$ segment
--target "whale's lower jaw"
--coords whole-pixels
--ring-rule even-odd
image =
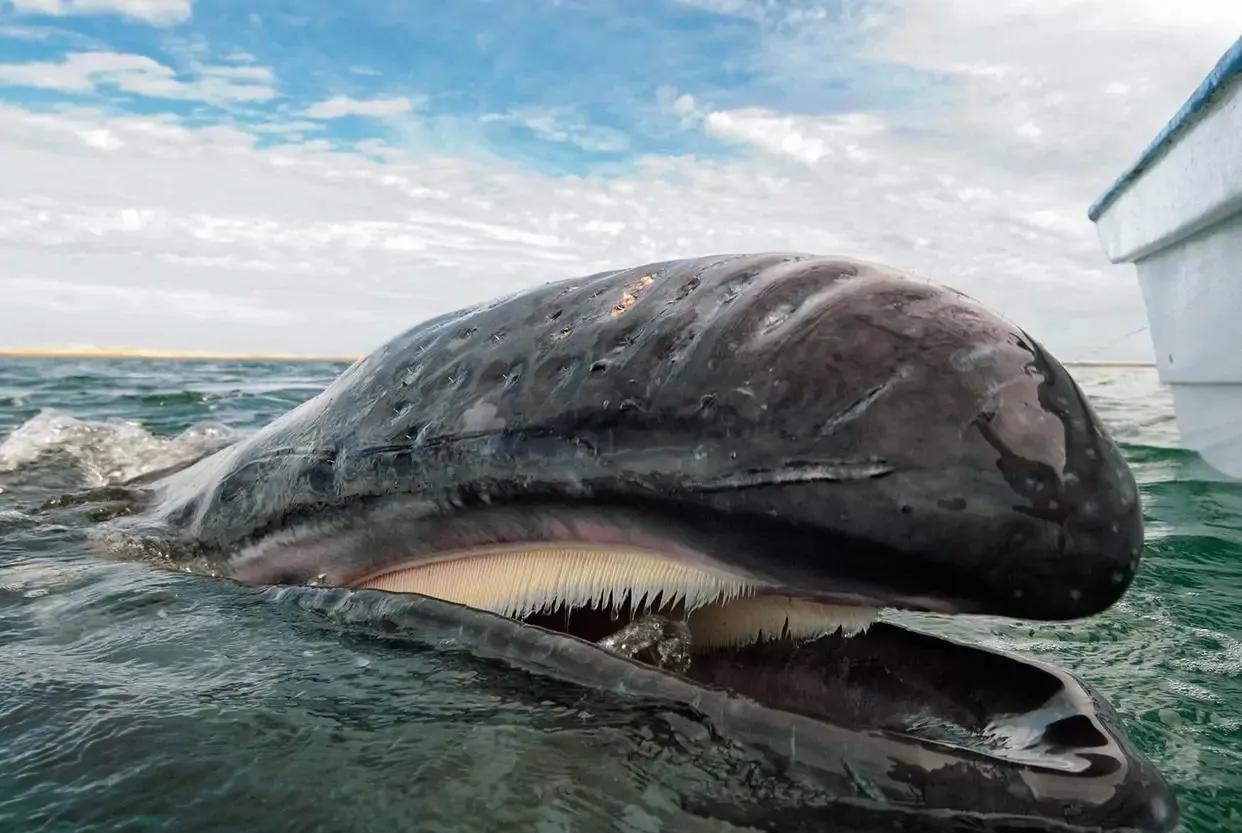
[[[684,665],[663,662],[659,645],[641,654],[617,649],[617,640],[596,637],[651,617],[630,620],[628,612],[586,607],[535,612],[521,620],[415,593],[352,588],[280,589],[275,591],[338,619],[394,635],[407,631],[415,640],[632,697],[667,708],[670,700],[704,717],[723,738],[763,752],[783,771],[864,814],[869,829],[891,811],[890,829],[943,833],[953,830],[1102,831],[1168,831],[1177,824],[1177,807],[1166,784],[1127,740],[1108,704],[1074,675],[1052,666],[996,649],[978,647],[912,630],[883,618],[847,637],[842,628],[814,638],[760,638],[742,645],[702,645],[711,626],[698,625],[699,643]],[[835,829],[840,818],[835,803],[802,807],[814,824],[796,829]],[[782,604],[760,595],[741,598],[741,604]],[[718,605],[723,616],[736,602]]]

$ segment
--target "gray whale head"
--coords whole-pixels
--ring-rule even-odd
[[[1138,563],[1143,533],[1136,488],[1125,462],[1065,369],[1020,329],[952,290],[857,261],[792,255],[756,255],[660,263],[557,283],[427,322],[404,333],[346,371],[322,394],[231,449],[158,485],[157,516],[206,549],[230,556],[261,537],[342,511],[340,521],[405,500],[398,515],[455,520],[471,514],[532,533],[582,512],[594,523],[605,507],[621,513],[634,536],[674,536],[685,546],[762,580],[826,599],[1048,619],[1084,616],[1105,609],[1126,590]],[[358,554],[366,563],[345,564],[338,549],[321,559],[305,546],[230,563],[252,580],[345,583],[379,567],[383,553]],[[456,546],[494,543],[459,530]]]
[[[596,640],[644,609],[684,618],[701,652],[689,676],[793,713],[897,731],[918,709],[893,679],[936,678],[913,670],[928,644],[883,628],[846,648],[822,640],[864,630],[879,607],[1062,620],[1103,611],[1125,592],[1137,569],[1143,536],[1137,489],[1121,455],[1067,371],[1025,332],[958,292],[858,260],[764,253],[672,261],[563,281],[430,320],[400,335],[345,371],[324,392],[246,439],[184,470],[141,484],[150,501],[144,513],[121,521],[129,532],[241,582],[369,588],[430,596],[559,632],[547,638]],[[989,788],[1007,813],[1065,789],[1060,811],[1086,822],[1165,829],[1177,817],[1165,786],[1126,742],[1106,710],[1068,674],[1036,684],[1014,671],[1034,700],[998,693],[970,719],[980,732],[1006,714],[1042,714],[1047,749],[1095,749],[1096,764],[1075,773],[1092,781],[1033,798],[1031,768],[1002,790],[980,766],[937,801],[966,810]],[[962,646],[937,652],[950,673],[967,679],[993,660]],[[917,691],[955,691],[940,710],[961,722],[967,693],[939,681]],[[824,677],[845,662],[860,690]],[[867,699],[886,706],[860,712],[839,705]],[[1061,695],[1067,706],[1048,723],[1048,703]]]

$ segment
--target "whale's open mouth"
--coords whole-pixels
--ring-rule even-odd
[[[392,566],[354,582],[353,587],[422,595],[463,604],[594,643],[605,650],[747,696],[764,705],[819,719],[893,729],[908,728],[912,717],[872,706],[869,713],[859,709],[859,689],[844,695],[841,662],[847,651],[844,641],[865,632],[880,612],[874,607],[828,603],[724,571],[694,564],[651,550],[603,546],[586,542],[544,542],[519,545],[496,545],[442,553]]]
[[[936,737],[984,738],[996,712],[1036,709],[1054,694],[1059,684],[1013,658],[1002,663],[992,703],[980,708],[969,669],[996,662],[985,651],[876,623],[884,607],[962,611],[952,599],[911,594],[909,578],[821,533],[804,535],[783,523],[635,504],[520,501],[444,508],[407,496],[396,496],[337,513],[319,514],[262,536],[230,560],[229,573],[253,584],[311,584],[428,597],[468,607],[596,645],[597,649],[747,697],[762,706],[828,723]],[[1007,686],[1022,691],[1021,702],[1008,702]],[[924,664],[931,655],[942,656],[938,671]],[[814,558],[822,565],[813,576],[804,569]]]
[[[595,545],[588,542],[549,542],[520,545],[501,545],[437,554],[432,558],[392,567],[353,583],[357,587],[427,595],[490,611],[594,641],[605,639],[636,620],[649,616],[684,623],[686,648],[698,653],[717,648],[733,648],[780,639],[803,641],[838,632],[851,636],[872,623],[877,612],[874,608],[831,604],[792,595],[743,576],[686,563],[655,551]]]
[[[597,644],[601,649],[743,694],[776,707],[802,701],[800,712],[823,720],[840,717],[827,694],[836,670],[815,668],[828,656],[866,632],[884,607],[929,607],[928,600],[906,594],[899,576],[886,582],[883,569],[862,577],[847,552],[821,533],[805,539],[782,526],[712,514],[701,516],[635,505],[535,501],[443,509],[399,496],[334,515],[321,515],[261,537],[231,560],[229,573],[253,584],[306,584],[416,594],[466,606]],[[828,566],[813,582],[801,574],[809,541]],[[896,727],[903,719],[894,714],[888,724]]]
[[[967,750],[995,760],[1071,775],[1108,770],[1113,761],[1082,754],[1116,746],[1104,727],[1084,706],[1090,702],[1068,676],[1016,657],[914,631],[880,620],[880,606],[835,603],[832,592],[795,588],[759,578],[725,560],[686,548],[687,539],[657,538],[675,529],[623,513],[626,523],[612,528],[599,521],[606,509],[576,510],[561,506],[550,524],[546,510],[525,509],[525,522],[564,536],[556,539],[503,541],[404,553],[392,544],[403,525],[397,510],[368,511],[362,524],[308,528],[268,540],[242,559],[243,564],[261,555],[264,565],[323,550],[347,554],[364,548],[374,556],[377,567],[337,576],[316,575],[307,582],[450,602],[510,619],[516,629],[546,631],[542,650],[553,651],[554,634],[571,637],[572,651],[595,649],[679,676],[701,687],[743,696],[763,709],[810,719],[820,725],[879,732]],[[497,531],[497,513],[506,518],[513,508],[495,507],[483,513],[464,511],[474,531]],[[646,541],[647,546],[617,544],[623,534]],[[583,530],[612,543],[572,537]]]

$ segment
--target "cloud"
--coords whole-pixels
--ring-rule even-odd
[[[771,2],[767,0],[677,0],[680,4],[706,12],[728,17],[734,17],[758,23],[794,18],[813,12],[819,15],[826,15],[826,11],[814,3],[796,2]]]
[[[429,316],[527,285],[616,266],[714,252],[781,249],[834,252],[881,260],[942,279],[983,298],[1041,334],[1060,354],[1079,355],[1143,314],[1127,275],[1111,284],[1090,235],[1074,227],[1082,206],[1050,206],[1048,194],[1021,186],[1018,175],[990,187],[961,177],[969,162],[950,167],[940,159],[893,161],[902,141],[883,130],[874,133],[876,157],[814,164],[776,152],[725,160],[654,156],[640,159],[624,177],[557,177],[521,169],[494,158],[476,159],[384,147],[382,156],[334,150],[323,142],[259,146],[234,127],[193,127],[173,118],[115,117],[91,109],[41,115],[10,106],[0,110],[0,152],[9,163],[0,172],[0,244],[7,253],[0,280],[21,278],[27,299],[36,280],[56,282],[67,311],[58,317],[54,338],[101,343],[118,340],[109,323],[128,307],[117,298],[72,288],[81,285],[190,289],[211,294],[214,328],[179,306],[133,324],[125,340],[169,347],[344,352],[361,350]],[[3,325],[9,340],[48,341],[46,319],[6,315]],[[254,327],[247,309],[282,309],[286,317]],[[737,111],[730,119],[761,118],[758,113]]]
[[[550,175],[495,154],[448,153],[429,141],[413,149],[354,135],[352,146],[297,138],[314,124],[331,136],[331,117],[402,115],[418,105],[413,99],[328,98],[304,114],[272,111],[253,126],[78,108],[49,112],[0,104],[0,286],[15,301],[0,309],[0,330],[13,342],[141,343],[165,347],[328,352],[362,351],[426,317],[543,281],[653,260],[718,252],[783,249],[845,254],[885,262],[953,285],[1008,315],[1062,357],[1148,358],[1144,311],[1131,269],[1106,264],[1085,208],[1170,116],[1242,25],[1235,3],[1187,12],[1140,0],[1120,16],[1110,1],[906,0],[866,23],[859,57],[911,73],[935,93],[895,103],[864,88],[829,108],[745,101],[718,86],[662,88],[644,115],[713,149],[727,142],[730,154],[636,154],[639,127],[628,123],[627,165],[604,174]],[[69,62],[0,65],[0,76],[26,73],[80,90],[168,81],[141,56],[96,52],[88,71]],[[792,39],[806,51],[799,60],[762,64],[791,88],[823,25],[813,4],[800,4],[801,19],[768,3],[720,3],[716,10],[780,29],[757,47],[767,56]],[[567,106],[509,108],[491,118],[576,147],[622,146]],[[271,75],[235,73],[192,63],[173,83],[271,86]],[[164,294],[142,303],[143,288]]]
[[[88,41],[89,39],[81,35],[56,27],[48,26],[10,25],[0,25],[0,38],[29,41],[33,42],[71,39],[79,42]]]
[[[398,115],[410,112],[417,103],[410,98],[404,96],[368,99],[357,99],[347,96],[334,96],[311,105],[305,112],[306,116],[317,119],[332,119],[350,116],[379,117]]]
[[[812,166],[825,159],[844,155],[855,160],[863,160],[869,157],[868,143],[885,130],[884,124],[874,116],[858,113],[827,117],[801,117],[778,114],[756,108],[734,111],[712,111],[704,119],[704,128],[709,134],[723,139],[747,143],[762,151],[791,158]],[[693,101],[687,105],[683,96],[674,104],[684,111],[693,106]]]
[[[82,280],[62,280],[25,276],[0,277],[0,292],[27,311],[45,310],[59,317],[75,311],[86,313],[103,305],[134,310],[154,311],[157,317],[182,318],[214,324],[224,320],[252,326],[278,326],[290,322],[291,316],[287,310],[253,302],[241,296],[229,296],[195,288],[167,289],[145,285],[108,284],[100,285]]]
[[[278,119],[270,121],[249,121],[244,128],[249,132],[261,134],[271,133],[282,134],[299,134],[321,130],[325,127],[322,122],[295,119],[283,120]]]
[[[191,17],[191,0],[9,0],[17,13],[51,15],[55,16],[113,14],[161,26],[185,22]]]
[[[506,113],[487,114],[481,118],[486,123],[502,123],[515,124],[527,129],[543,140],[570,144],[588,152],[616,153],[630,148],[630,139],[626,133],[611,127],[589,123],[584,117],[563,108],[541,108],[533,107],[511,110]]]
[[[981,0],[904,0],[900,17],[869,45],[870,55],[949,78],[956,93],[948,108],[919,114],[920,126],[965,144],[983,166],[1032,169],[1056,177],[1089,202],[1089,191],[1102,190],[1159,130],[1242,29],[1242,5],[1231,0],[1203,0],[1183,8],[1156,0],[1132,0],[1121,15],[1112,0],[1058,0],[1046,3]]]
[[[273,73],[269,68],[261,66],[198,66],[197,70],[203,78],[225,79],[231,81],[247,82],[261,84],[269,84],[274,81]]]
[[[172,69],[147,56],[131,53],[91,51],[71,53],[58,61],[40,61],[0,64],[0,84],[48,89],[74,93],[95,92],[112,89],[153,98],[195,100],[217,103],[264,101],[275,97],[272,74],[267,68],[254,66],[196,66],[196,75],[184,80]]]

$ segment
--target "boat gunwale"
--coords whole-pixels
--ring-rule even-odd
[[[1095,223],[1117,201],[1126,190],[1171,149],[1180,137],[1206,115],[1223,91],[1242,75],[1242,37],[1238,37],[1183,105],[1142,152],[1137,159],[1088,209],[1088,218]]]

